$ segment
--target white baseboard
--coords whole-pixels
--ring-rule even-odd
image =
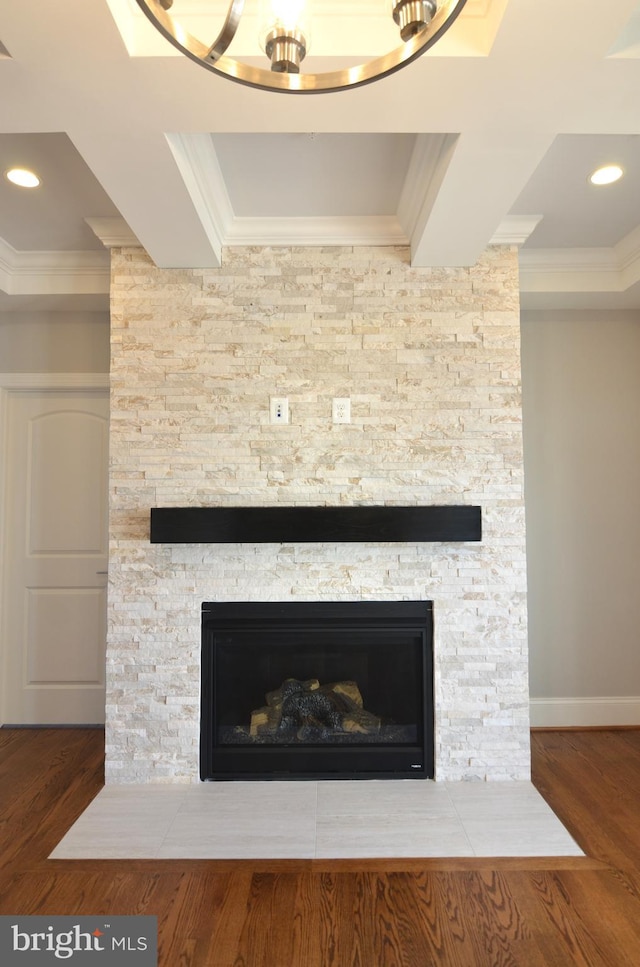
[[[567,698],[530,698],[530,715],[532,727],[640,726],[640,697],[601,697]]]

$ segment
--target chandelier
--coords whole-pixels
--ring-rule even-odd
[[[309,25],[313,0],[256,0],[260,10],[250,14],[258,26],[257,41],[264,52],[265,66],[255,66],[255,55],[242,60],[227,53],[241,26],[246,0],[229,0],[228,11],[221,10],[219,31],[213,42],[203,42],[188,32],[177,19],[180,6],[185,10],[185,0],[137,0],[138,5],[160,33],[185,55],[206,68],[243,84],[260,89],[296,93],[332,92],[366,84],[395,72],[413,61],[439,40],[464,7],[466,0],[387,0],[391,25],[395,24],[391,49],[363,63],[334,70],[305,71],[303,63],[310,48],[310,36],[316,24]],[[344,45],[345,14],[353,24],[365,12],[376,12],[384,0],[361,0],[356,4],[348,4],[343,0],[340,12],[335,13],[338,3],[330,4],[334,12],[329,11],[325,0],[316,0],[319,20],[325,33],[328,20],[337,32],[336,48]],[[208,7],[212,10],[223,4],[218,0],[209,0]]]

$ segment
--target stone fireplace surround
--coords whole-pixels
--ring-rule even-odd
[[[112,250],[112,397],[110,495],[110,573],[106,774],[108,783],[197,782],[198,776],[200,605],[204,600],[431,600],[434,604],[436,779],[528,779],[529,761],[525,548],[520,388],[517,252],[509,247],[491,247],[473,268],[413,269],[405,248],[229,248],[219,270],[160,270],[140,248]],[[400,542],[152,545],[149,541],[149,509],[154,506],[273,506],[281,504],[316,506],[475,504],[483,506],[482,544]],[[291,416],[288,426],[269,425],[269,395],[288,396]],[[331,424],[332,397],[351,398],[352,424]]]

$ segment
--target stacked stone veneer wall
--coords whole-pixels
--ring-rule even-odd
[[[107,778],[108,782],[191,781],[198,776],[200,605],[203,600],[429,599],[434,601],[435,638],[436,771],[438,779],[521,779],[529,777],[528,695],[517,253],[511,248],[490,248],[472,269],[412,269],[406,248],[250,248],[225,250],[220,270],[159,270],[141,248],[112,251],[112,362],[110,570],[107,724]],[[156,506],[279,504],[481,504],[485,537],[482,544],[149,545],[149,508]],[[288,396],[291,422],[286,426],[269,425],[269,397]],[[352,424],[331,424],[332,397],[351,398]]]

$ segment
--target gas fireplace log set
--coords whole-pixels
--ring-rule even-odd
[[[355,682],[341,682],[323,685],[316,679],[303,682],[287,678],[280,688],[266,695],[267,705],[252,712],[249,733],[252,739],[261,738],[270,741],[304,741],[311,740],[332,741],[351,736],[356,733],[367,735],[378,735],[381,727],[381,719],[364,709],[360,690]]]

